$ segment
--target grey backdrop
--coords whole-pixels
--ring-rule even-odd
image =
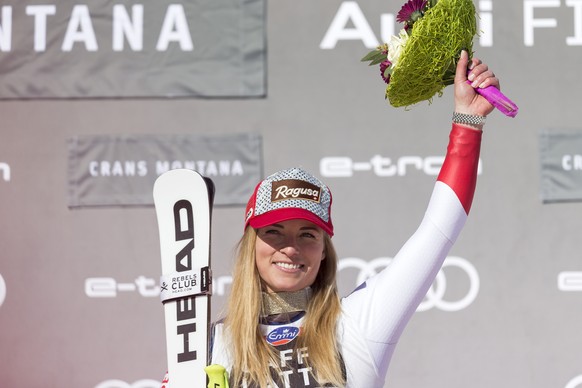
[[[49,387],[150,388],[158,385],[165,371],[163,316],[156,288],[160,271],[156,220],[152,207],[68,209],[67,204],[67,139],[76,136],[102,134],[220,134],[259,133],[263,139],[264,173],[299,164],[323,178],[334,191],[335,244],[345,267],[339,274],[344,295],[369,268],[384,265],[420,223],[435,177],[412,166],[393,176],[380,176],[373,171],[354,171],[350,177],[325,177],[320,165],[323,158],[340,157],[366,168],[375,155],[403,163],[410,160],[426,163],[445,152],[452,108],[451,89],[430,105],[424,103],[407,111],[386,106],[378,70],[359,63],[372,39],[363,33],[366,23],[379,41],[385,20],[384,35],[397,28],[385,14],[398,12],[401,1],[298,0],[269,2],[267,17],[268,55],[268,91],[265,99],[113,99],[0,101],[0,385],[4,387]],[[582,1],[572,0],[477,1],[483,32],[473,48],[502,79],[502,88],[521,108],[515,120],[494,112],[488,120],[484,136],[481,173],[471,215],[432,298],[426,301],[404,332],[390,368],[386,387],[487,388],[493,387],[582,388],[582,319],[581,252],[582,206],[578,202],[543,204],[540,195],[539,132],[548,129],[580,129],[580,64],[582,60]],[[219,316],[227,292],[234,245],[242,232],[243,207],[223,207],[214,210],[213,243],[216,282],[214,317]],[[327,33],[340,12],[351,17],[341,32]],[[357,34],[347,31],[357,23]]]

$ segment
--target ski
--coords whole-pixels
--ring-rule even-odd
[[[155,181],[153,193],[159,231],[162,269],[160,284],[165,319],[167,359],[169,382],[166,386],[170,388],[197,388],[206,386],[207,378],[204,370],[208,362],[208,334],[210,315],[211,274],[210,269],[210,242],[211,216],[214,193],[214,186],[211,180],[203,177],[195,171],[184,169],[175,169],[163,174]]]

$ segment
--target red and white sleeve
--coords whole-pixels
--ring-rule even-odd
[[[468,128],[454,123],[449,137],[450,141],[447,150],[447,155],[437,180],[447,184],[454,192],[468,215],[471,206],[476,186],[482,131]]]

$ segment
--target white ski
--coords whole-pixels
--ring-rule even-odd
[[[161,298],[164,304],[169,384],[170,388],[195,388],[206,387],[207,379],[204,369],[207,365],[208,357],[208,334],[210,315],[211,276],[210,271],[210,242],[211,214],[214,191],[212,181],[191,170],[177,169],[163,174],[155,181],[153,195],[159,230],[162,268],[161,289]]]

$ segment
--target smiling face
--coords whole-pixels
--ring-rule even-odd
[[[321,228],[308,221],[300,219],[294,219],[277,223],[257,230],[256,249],[256,264],[259,274],[265,285],[267,292],[296,291],[312,285],[316,278],[322,261],[325,257],[325,243],[324,239],[325,233]]]

